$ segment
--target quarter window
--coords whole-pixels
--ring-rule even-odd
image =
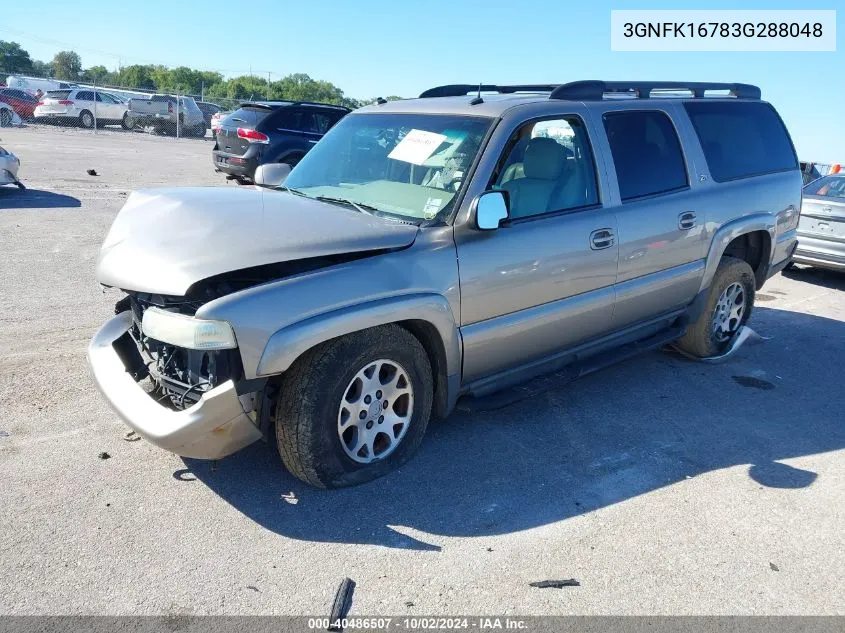
[[[793,146],[783,123],[773,107],[766,103],[737,101],[723,102],[686,102],[684,106],[697,133],[712,177],[717,183],[762,174],[797,169],[798,163]]]
[[[540,215],[547,213],[582,208],[598,204],[598,191],[593,156],[583,122],[576,116],[557,119],[536,121],[523,125],[510,139],[493,179],[492,187],[508,191],[510,202],[510,218],[516,219]]]
[[[610,146],[622,201],[680,190],[688,187],[687,172],[678,136],[670,119],[665,113],[658,111],[629,111],[604,114],[604,124]]]

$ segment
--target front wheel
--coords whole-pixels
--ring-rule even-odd
[[[121,126],[123,129],[128,131],[133,129],[134,125],[128,115],[129,114],[124,114],[121,121]]]
[[[433,397],[433,382],[429,360],[420,342],[408,331],[396,325],[386,325],[354,333],[317,346],[299,358],[284,376],[274,414],[278,449],[285,465],[292,474],[306,483],[323,488],[338,488],[362,483],[387,474],[407,461],[420,445],[430,417]]]
[[[12,112],[4,108],[0,110],[0,127],[7,127],[11,126],[12,120]]]
[[[749,319],[753,308],[755,295],[755,278],[751,266],[743,260],[731,257],[723,257],[711,282],[704,309],[696,322],[689,327],[686,333],[677,343],[680,348],[697,357],[704,358],[718,355],[727,351],[736,336]]]

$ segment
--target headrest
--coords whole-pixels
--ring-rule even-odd
[[[525,177],[544,180],[557,180],[564,166],[567,156],[567,150],[553,139],[545,137],[532,138],[526,147],[523,166]]]

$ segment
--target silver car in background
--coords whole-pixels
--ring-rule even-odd
[[[801,264],[841,271],[845,271],[845,174],[839,173],[817,179],[804,187],[801,214],[798,229],[798,246],[792,261]]]

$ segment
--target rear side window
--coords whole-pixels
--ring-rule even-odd
[[[94,101],[94,96],[92,91],[78,91],[75,98],[81,101]]]
[[[245,125],[254,128],[266,118],[272,111],[265,108],[242,107],[237,110],[227,117],[227,122],[241,126]]]
[[[733,102],[686,102],[684,106],[694,126],[706,158],[711,175],[715,181],[721,182],[769,173],[797,169],[798,165],[794,148],[783,123],[773,107],[766,103],[737,101]]]
[[[687,172],[678,136],[670,119],[665,113],[658,111],[628,111],[604,114],[604,125],[607,133],[615,168],[621,197],[623,201],[680,190],[688,186]]]

